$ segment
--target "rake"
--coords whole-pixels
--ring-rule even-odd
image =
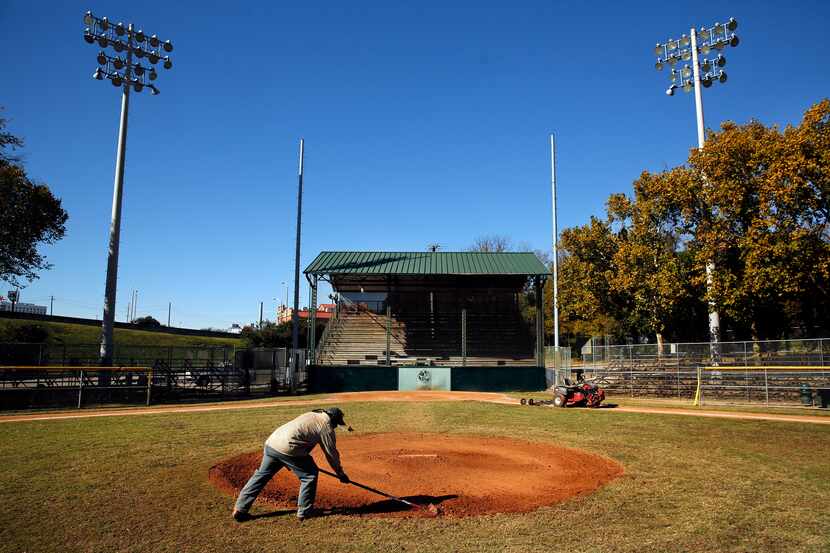
[[[432,503],[427,506],[419,505],[402,498],[391,495],[382,491],[360,483],[350,480],[349,483],[357,487],[387,498],[407,505],[413,508],[427,513],[432,516],[437,516],[439,513],[438,507]],[[329,476],[340,479],[337,475],[324,469],[319,469],[319,471]]]

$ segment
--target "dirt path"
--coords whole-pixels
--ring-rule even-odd
[[[425,401],[477,401],[510,405],[519,405],[519,399],[500,393],[476,392],[450,392],[434,391],[412,392],[380,391],[382,392],[354,392],[331,394],[326,397],[312,400],[300,399],[247,402],[230,402],[194,405],[163,406],[144,408],[103,409],[10,415],[0,416],[0,423],[76,419],[102,417],[205,412],[231,410],[328,404],[354,402]],[[656,414],[750,420],[757,420],[819,424],[830,425],[830,417],[824,417],[805,415],[782,415],[771,413],[756,413],[699,409],[646,407],[619,407],[611,409],[601,409],[593,412],[600,413],[627,413]]]

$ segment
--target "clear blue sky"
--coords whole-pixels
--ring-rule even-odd
[[[560,228],[586,223],[591,214],[602,214],[609,192],[628,191],[642,169],[657,171],[683,162],[696,142],[693,95],[665,96],[669,76],[654,70],[653,44],[734,15],[739,21],[740,47],[725,50],[729,82],[703,91],[706,123],[714,128],[724,119],[784,124],[797,122],[806,107],[830,94],[830,8],[826,2],[423,2],[98,2],[85,3],[6,0],[0,4],[3,77],[0,98],[12,131],[26,140],[25,159],[30,176],[50,184],[70,215],[65,239],[45,250],[54,267],[22,292],[22,300],[46,304],[55,295],[55,314],[101,317],[120,96],[114,86],[91,79],[98,48],[82,41],[82,13],[87,9],[174,40],[173,70],[160,73],[160,96],[133,95],[130,115],[117,310],[118,321],[124,319],[131,289],[140,289],[139,312],[166,321],[168,300],[173,302],[173,325],[224,327],[257,319],[260,300],[271,314],[293,272],[298,138],[307,140],[302,268],[322,249],[419,250],[436,241],[445,250],[463,250],[479,235],[500,234],[536,249],[548,249],[551,241],[548,132],[558,136]]]

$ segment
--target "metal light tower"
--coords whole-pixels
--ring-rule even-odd
[[[109,79],[111,84],[122,90],[122,99],[115,173],[111,223],[109,237],[109,244],[100,354],[101,366],[111,366],[113,358],[113,328],[115,309],[124,169],[130,90],[140,93],[145,87],[155,96],[160,92],[153,82],[159,77],[154,66],[160,62],[166,70],[172,68],[172,62],[168,54],[174,49],[169,39],[163,42],[155,35],[148,36],[141,30],[135,30],[133,24],[111,23],[107,17],[97,17],[88,10],[82,19],[86,27],[83,34],[84,40],[90,44],[98,44],[102,50],[96,55],[99,66],[92,75],[95,80]],[[134,63],[134,57],[149,60],[150,66]],[[107,47],[113,49],[117,55],[113,56],[106,51]]]
[[[673,96],[676,88],[681,88],[687,93],[694,90],[695,98],[698,145],[701,150],[704,146],[705,135],[701,88],[708,88],[715,82],[726,83],[727,75],[723,68],[727,62],[721,51],[728,46],[735,47],[740,43],[738,37],[734,32],[738,25],[734,18],[730,18],[725,24],[717,23],[708,28],[702,27],[697,31],[692,26],[689,36],[683,34],[680,39],[670,39],[665,43],[658,43],[653,51],[657,57],[655,67],[659,72],[667,63],[671,68],[670,74],[671,84],[666,91],[666,95]],[[709,326],[710,342],[717,344],[720,340],[719,316],[714,301],[709,299]],[[711,291],[715,270],[714,262],[710,261],[706,266],[706,277],[707,291]],[[711,59],[707,57],[700,63],[699,54],[708,56],[713,50],[718,51],[717,56]],[[680,61],[692,62],[691,68],[687,62],[679,69],[675,68]],[[698,44],[698,31],[701,42]]]

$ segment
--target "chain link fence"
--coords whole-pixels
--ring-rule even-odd
[[[722,401],[732,403],[798,403],[804,405],[825,405],[830,397],[830,339],[790,340],[707,343],[672,343],[659,347],[655,344],[599,345],[594,341],[582,351],[582,363],[570,371],[561,371],[560,377],[570,376],[578,370],[586,378],[596,379],[609,393],[627,395],[631,397],[657,397]]]
[[[78,406],[97,404],[145,404],[167,402],[242,398],[301,391],[305,388],[307,376],[304,351],[298,352],[295,364],[299,370],[292,371],[288,348],[257,348],[237,350],[232,347],[192,347],[116,346],[112,367],[99,367],[99,346],[94,344],[77,345],[13,344],[0,344],[0,409],[20,409],[41,407]]]

